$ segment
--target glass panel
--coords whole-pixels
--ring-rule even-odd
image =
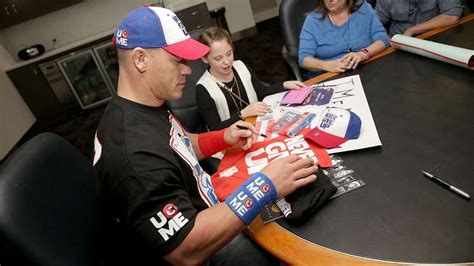
[[[91,51],[87,51],[72,57],[59,61],[59,65],[69,84],[71,86],[76,97],[80,103],[82,108],[86,108],[104,102],[112,96],[106,81],[100,71]]]
[[[96,52],[100,61],[101,61],[102,65],[110,80],[111,84],[113,88],[117,89],[118,79],[119,68],[117,58],[116,49],[112,44],[111,42],[107,42],[107,43],[97,47],[95,49]]]

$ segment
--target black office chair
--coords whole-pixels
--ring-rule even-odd
[[[207,66],[201,59],[193,61],[190,61],[189,64],[192,70],[192,74],[186,77],[186,84],[182,96],[179,100],[171,101],[167,101],[166,104],[187,131],[193,133],[202,133],[207,131],[204,119],[200,116],[197,105],[196,98],[196,91],[195,87],[198,80],[206,70]],[[211,157],[200,161],[200,164],[207,173],[212,174],[216,172],[220,160]]]
[[[207,70],[207,65],[200,59],[196,60],[188,61],[190,68],[191,66],[192,71],[191,75],[186,76],[186,84],[181,98],[174,101],[168,101],[165,103],[168,107],[178,119],[187,131],[193,133],[201,133],[207,131],[204,120],[199,114],[196,99],[195,89],[197,82],[205,71]],[[198,40],[201,33],[206,29],[199,29],[189,33],[192,39]]]
[[[377,1],[375,0],[367,0],[368,3],[374,8],[375,8]]]
[[[474,12],[474,0],[466,0],[466,4],[470,11],[470,12]]]
[[[472,13],[474,13],[474,0],[462,0],[461,3],[463,6],[463,12],[462,16],[464,16],[468,15]]]
[[[279,15],[281,28],[285,46],[284,46],[282,54],[289,65],[296,79],[302,81],[305,79],[303,75],[304,70],[299,67],[298,61],[299,36],[305,18],[307,13],[315,9],[315,1],[305,0],[282,0],[279,10]]]
[[[11,265],[72,266],[99,265],[97,237],[99,230],[97,216],[96,191],[95,178],[91,161],[83,155],[64,139],[51,133],[43,133],[34,137],[15,151],[3,164],[0,169],[0,265],[5,266]]]
[[[198,109],[196,101],[196,86],[197,82],[202,75],[206,70],[207,66],[202,60],[198,59],[199,60],[189,61],[189,64],[192,70],[192,74],[186,77],[186,84],[181,98],[177,100],[173,101],[167,101],[166,104],[173,113],[178,119],[187,131],[193,133],[201,133],[207,131],[204,120],[200,115]]]

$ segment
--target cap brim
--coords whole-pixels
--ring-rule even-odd
[[[210,49],[209,47],[191,38],[190,38],[183,41],[170,45],[163,47],[166,51],[178,57],[188,60],[194,60],[198,59],[202,57],[208,53]]]
[[[309,132],[305,133],[305,138],[308,139],[325,148],[335,148],[347,141],[347,139],[330,134],[316,127]]]

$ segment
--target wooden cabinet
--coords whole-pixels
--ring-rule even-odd
[[[10,1],[2,0],[0,0],[0,27],[3,28],[16,23],[19,23],[20,19],[18,15],[18,11],[15,4],[11,5]]]
[[[180,19],[186,27],[189,33],[190,32],[197,30],[203,29],[211,26],[211,20],[207,6],[205,2],[176,12],[176,14]]]
[[[83,1],[81,0],[0,0],[0,28],[4,28],[12,25],[20,23],[25,21],[54,11],[74,4]]]
[[[28,106],[40,125],[45,127],[53,124],[65,119],[66,114],[65,109],[61,104],[56,96],[39,68],[37,64],[31,64],[7,72],[7,74]]]
[[[96,85],[105,83],[109,84],[109,78],[116,82],[118,75],[118,65],[115,50],[110,47],[111,34],[91,42],[80,45],[74,48],[8,71],[6,73],[29,108],[37,120],[37,126],[40,128],[45,128],[68,120],[82,112],[81,106],[74,94],[75,85],[80,81],[68,76],[68,66],[74,66],[73,62],[68,61],[67,59],[74,59],[75,56],[81,53],[87,52],[90,60],[86,60],[84,64],[80,64],[79,71],[83,77],[81,78],[91,85]],[[111,93],[116,93],[112,86],[110,90],[100,90],[92,88],[94,91],[89,93],[89,96],[85,96],[79,92],[80,99],[91,98],[94,94],[94,102],[98,101],[102,98],[110,98]],[[90,73],[88,65],[89,61],[94,64],[92,73]],[[102,97],[102,91],[106,91],[107,97]],[[80,83],[79,86],[85,87],[87,84]],[[92,107],[91,102],[87,102],[88,107]],[[62,67],[66,68],[63,74]],[[82,92],[89,89],[85,88]],[[67,66],[63,66],[66,62]]]

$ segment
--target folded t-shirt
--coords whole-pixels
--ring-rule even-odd
[[[305,140],[302,134],[292,137],[282,136],[262,142],[255,143],[250,149],[245,151],[241,150],[233,150],[226,152],[220,164],[216,173],[211,177],[213,186],[215,189],[216,194],[220,201],[222,201],[231,194],[250,176],[264,168],[272,161],[278,158],[286,157],[292,154],[296,154],[303,158],[312,158],[315,163],[323,168],[333,166],[330,158],[325,149]]]

